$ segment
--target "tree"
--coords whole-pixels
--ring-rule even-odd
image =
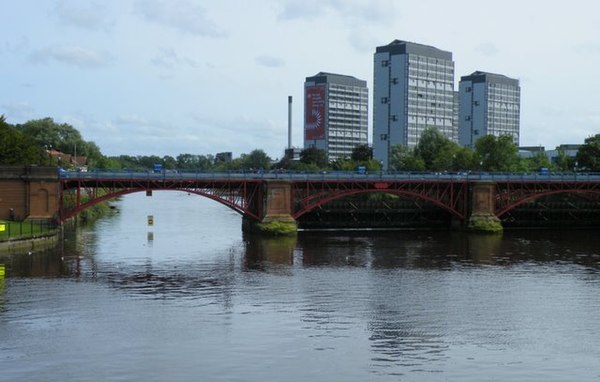
[[[467,147],[460,147],[456,152],[453,157],[452,170],[457,171],[465,171],[474,169],[477,166],[474,166],[474,151]]]
[[[421,158],[427,170],[441,171],[450,169],[453,165],[454,158],[460,147],[445,136],[436,128],[427,128],[423,132],[417,145],[414,151],[416,156]]]
[[[270,169],[271,165],[271,159],[263,150],[259,149],[255,149],[248,154],[242,154],[240,158],[241,158],[242,162],[241,164],[243,169],[248,169],[261,170]]]
[[[499,137],[491,135],[487,135],[477,140],[475,144],[475,159],[479,169],[486,171],[499,171],[504,172],[517,171],[519,162],[518,149],[512,140],[512,136],[508,135],[503,135]]]
[[[391,170],[402,171],[421,171],[425,170],[425,164],[422,158],[421,158],[415,154],[415,150],[406,146],[402,145],[394,145],[391,147],[390,168]]]
[[[162,162],[165,169],[170,169],[170,170],[178,168],[177,167],[177,161],[172,156],[166,155],[162,157]]]
[[[568,156],[565,150],[558,148],[557,152],[557,156],[555,159],[555,166],[558,171],[569,172],[574,170],[575,164],[575,158]]]
[[[543,151],[540,151],[535,153],[532,157],[522,159],[522,166],[521,170],[531,172],[535,172],[540,170],[540,168],[551,168],[551,163],[547,156]]]
[[[309,165],[314,165],[318,169],[325,169],[328,165],[327,154],[324,150],[313,147],[308,147],[310,148],[303,149],[300,154],[300,162]]]
[[[585,139],[584,144],[580,147],[576,156],[577,166],[578,168],[596,172],[600,170],[600,133],[593,136]]]
[[[333,170],[340,171],[355,171],[357,168],[357,162],[353,160],[351,160],[346,157],[341,157],[343,158],[339,158],[334,161],[332,161],[330,165]]]
[[[0,115],[0,164],[7,165],[23,165],[46,164],[47,159],[42,150],[35,144],[31,138],[20,132],[6,122],[4,115]]]
[[[372,159],[373,157],[373,149],[367,144],[359,144],[361,145],[356,145],[353,149],[351,155],[351,160],[357,162],[366,162]]]
[[[45,119],[32,120],[20,125],[16,125],[17,129],[26,135],[30,136],[37,145],[42,148],[51,148],[66,153],[75,154],[75,146],[79,155],[89,155],[86,151],[87,147],[78,130],[66,123],[60,124],[55,123],[52,118],[43,118]]]

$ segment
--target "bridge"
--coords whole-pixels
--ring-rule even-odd
[[[261,222],[276,220],[296,221],[305,214],[330,201],[358,194],[381,192],[426,201],[448,212],[459,222],[465,224],[473,214],[489,214],[499,218],[514,208],[533,199],[548,195],[563,193],[572,193],[584,195],[600,195],[600,174],[580,174],[576,173],[543,175],[535,174],[463,173],[395,173],[381,172],[366,174],[342,172],[299,173],[293,172],[173,172],[156,173],[150,172],[65,172],[60,174],[61,198],[59,219],[65,221],[91,205],[122,195],[140,191],[150,193],[154,190],[177,190],[204,196],[228,206],[248,219]]]
[[[379,172],[363,174],[347,172],[298,173],[294,172],[200,172],[164,171],[157,173],[150,171],[99,171],[81,172],[59,171],[48,168],[43,176],[39,167],[19,175],[10,177],[10,181],[26,185],[22,190],[30,195],[27,201],[12,208],[17,217],[47,217],[62,222],[76,216],[79,212],[96,204],[124,195],[137,192],[151,193],[157,190],[180,191],[204,196],[225,205],[239,213],[247,220],[259,222],[278,221],[296,221],[305,214],[330,201],[358,194],[382,192],[428,202],[446,211],[458,222],[465,225],[473,215],[488,215],[500,218],[519,205],[543,196],[565,193],[583,195],[600,204],[600,174],[565,173],[560,174],[449,173]],[[0,218],[8,209],[4,199],[0,198]],[[0,191],[7,179],[0,170]]]

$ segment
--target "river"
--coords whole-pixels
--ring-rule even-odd
[[[115,202],[119,212],[89,225],[66,231],[58,249],[45,252],[0,256],[6,267],[6,277],[0,281],[0,381],[525,381],[600,381],[600,241],[597,231],[565,231],[527,230],[506,232],[501,236],[486,236],[452,232],[420,231],[346,231],[300,232],[295,239],[263,240],[241,234],[241,216],[214,201],[180,192],[155,192],[152,197],[135,193]],[[146,224],[149,215],[153,217],[153,226]]]

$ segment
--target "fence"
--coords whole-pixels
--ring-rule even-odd
[[[40,221],[30,220],[21,222],[15,221],[6,221],[0,220],[0,241],[4,241],[14,239],[21,239],[34,237],[53,233],[57,228],[56,222],[47,220],[38,220]]]

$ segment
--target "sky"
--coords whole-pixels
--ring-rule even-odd
[[[287,144],[288,96],[293,96],[293,147],[303,146],[303,85],[305,78],[321,71],[350,75],[367,81],[372,102],[374,49],[397,39],[429,45],[454,53],[456,91],[460,77],[478,70],[502,74],[521,80],[521,146],[545,146],[547,150],[564,143],[581,143],[588,137],[600,132],[600,3],[595,0],[545,1],[397,0],[104,0],[0,0],[2,19],[0,26],[0,111],[12,125],[46,117],[75,126],[86,141],[94,141],[105,155],[144,155],[213,154],[230,150],[235,157],[260,148],[273,158],[281,158]],[[371,142],[372,120],[369,116],[369,134]]]

